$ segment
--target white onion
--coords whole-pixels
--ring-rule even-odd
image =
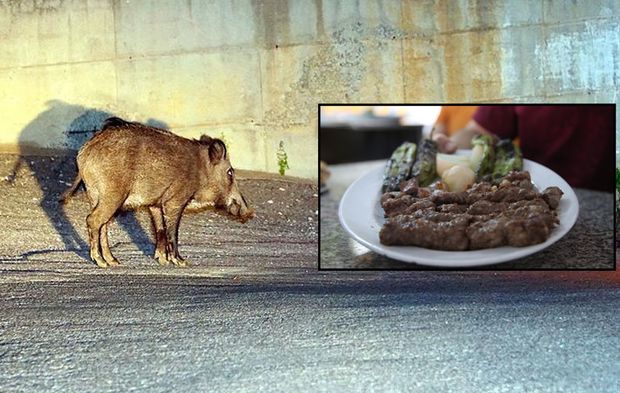
[[[443,173],[442,180],[448,185],[449,191],[454,192],[460,192],[465,190],[475,182],[475,174],[472,169],[467,166],[463,165],[456,165],[447,170]]]
[[[467,156],[450,154],[446,154],[438,153],[436,157],[437,173],[441,177],[445,171],[457,165],[469,165],[471,159]]]

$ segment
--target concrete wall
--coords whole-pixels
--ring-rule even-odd
[[[166,126],[184,136],[195,137],[204,132],[225,138],[237,167],[277,172],[276,150],[283,139],[292,175],[316,177],[317,143],[317,102],[616,102],[619,89],[619,0],[562,1],[370,0],[211,0],[121,0],[8,0],[0,1],[0,109],[2,116],[0,143],[7,149],[17,146],[78,147],[106,115],[113,114]]]

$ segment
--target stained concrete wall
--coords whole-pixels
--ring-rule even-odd
[[[225,138],[237,167],[277,172],[276,150],[282,139],[293,175],[316,177],[317,143],[317,102],[616,102],[619,89],[619,0],[569,1],[381,0],[223,0],[219,1],[137,0],[6,0],[0,2],[0,110],[2,114],[1,144],[6,148],[32,146],[75,149],[108,113],[167,126],[183,136],[196,137],[204,132]]]

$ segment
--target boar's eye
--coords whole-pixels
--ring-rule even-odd
[[[234,171],[232,167],[228,169],[227,174],[230,178],[232,178],[234,173]]]

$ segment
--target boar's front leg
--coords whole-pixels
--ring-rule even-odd
[[[163,215],[162,208],[157,206],[150,206],[149,209],[151,215],[152,221],[155,231],[155,239],[156,241],[154,258],[157,260],[160,265],[167,265],[169,262],[166,253],[167,238],[164,223],[164,219]]]
[[[187,266],[187,262],[181,257],[178,251],[178,229],[182,213],[187,202],[180,203],[177,201],[171,200],[164,204],[163,209],[164,222],[166,233],[166,238],[167,242],[166,247],[166,252],[168,260],[177,266]]]

